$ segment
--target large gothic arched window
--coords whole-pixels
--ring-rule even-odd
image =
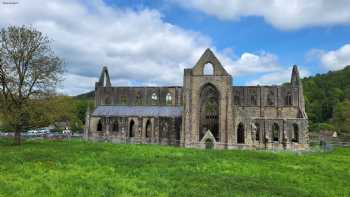
[[[219,141],[219,93],[216,88],[212,85],[208,84],[203,87],[201,92],[200,95],[200,124],[199,139],[200,141],[208,130],[212,133],[216,140],[217,141]]]

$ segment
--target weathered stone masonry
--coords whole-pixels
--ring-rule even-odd
[[[88,114],[86,124],[86,137],[90,139],[103,139],[118,143],[150,143],[176,145],[186,147],[228,149],[234,148],[257,149],[308,149],[308,124],[303,93],[303,89],[297,66],[293,67],[291,82],[287,84],[279,86],[232,86],[232,76],[228,74],[219,61],[208,48],[193,68],[184,70],[183,86],[155,87],[112,87],[107,68],[103,68],[99,81],[95,85],[96,97],[95,95],[96,108],[92,113]]]

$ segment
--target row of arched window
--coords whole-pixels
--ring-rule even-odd
[[[242,144],[246,143],[245,142],[245,131],[244,124],[240,123],[237,128],[237,143]],[[280,137],[280,128],[278,124],[274,123],[272,126],[272,141],[274,142],[278,142]],[[299,128],[297,124],[293,124],[293,131],[292,142],[299,142]],[[129,137],[135,137],[135,124],[134,120],[131,120],[129,124]],[[259,123],[255,123],[255,139],[256,141],[260,141],[261,131]],[[152,124],[150,120],[147,120],[146,125],[146,131],[145,136],[150,138],[152,129]],[[119,128],[118,121],[114,121],[112,125],[112,132],[119,132]],[[97,125],[97,131],[101,132],[102,130],[103,132],[103,125],[101,120],[100,119]]]
[[[292,97],[291,93],[288,93],[286,97],[285,98],[285,102],[284,100],[285,106],[291,106],[292,104]],[[256,106],[258,102],[257,101],[257,95],[251,95],[250,100],[250,105]],[[234,98],[234,104],[236,105],[240,105],[242,104],[241,99],[242,98],[238,95],[235,95]],[[267,97],[267,104],[270,106],[274,105],[274,99],[270,96],[271,97]]]
[[[237,128],[237,143],[242,144],[246,143],[245,142],[245,131],[244,124],[242,123],[240,123]],[[278,124],[276,123],[275,122],[272,126],[272,141],[274,142],[278,142],[280,138],[280,128]],[[299,142],[299,128],[297,124],[293,124],[293,133],[291,141],[294,142]],[[261,131],[259,123],[255,123],[255,136],[254,136],[256,141],[260,141]]]
[[[167,105],[171,105],[173,100],[172,95],[171,93],[167,93],[165,100]],[[158,102],[158,95],[156,93],[152,93],[151,97],[152,103],[152,105],[156,105]],[[136,95],[136,100],[135,104],[140,105],[144,104],[143,103],[142,97],[141,94],[137,94],[139,95]],[[128,104],[128,100],[127,96],[123,95],[121,96],[120,97],[120,103],[125,105]],[[108,97],[104,100],[104,104],[108,105],[112,104],[111,99],[112,98]]]
[[[167,93],[166,97],[165,98],[166,104],[172,104],[172,94],[171,93]],[[152,101],[157,102],[158,100],[158,95],[156,93],[152,93],[152,97],[151,95]]]
[[[136,129],[134,120],[131,120],[129,124],[129,137],[135,137],[136,133]],[[152,128],[152,124],[150,120],[147,120],[146,125],[146,131],[145,135],[146,137],[150,137],[151,136]],[[118,121],[114,121],[112,125],[112,132],[119,132],[119,126]],[[102,132],[103,130],[103,124],[101,120],[99,120],[97,126],[97,130],[98,132]]]

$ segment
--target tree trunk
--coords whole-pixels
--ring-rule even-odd
[[[20,145],[21,143],[21,131],[17,130],[15,132],[15,145]]]

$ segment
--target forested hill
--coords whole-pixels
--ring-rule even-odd
[[[346,66],[343,70],[335,71],[331,71],[325,74],[317,74],[316,76],[305,78],[303,80],[305,100],[306,100],[306,109],[311,125],[311,130],[317,130],[323,127],[344,131],[350,132],[350,71],[350,66]]]
[[[337,130],[350,133],[350,66],[346,66],[343,70],[335,71],[331,71],[325,74],[318,74],[315,76],[303,78],[304,92],[306,103],[306,109],[310,122],[311,130],[316,131],[323,129]],[[93,99],[95,94],[93,91],[76,96],[77,99]]]

